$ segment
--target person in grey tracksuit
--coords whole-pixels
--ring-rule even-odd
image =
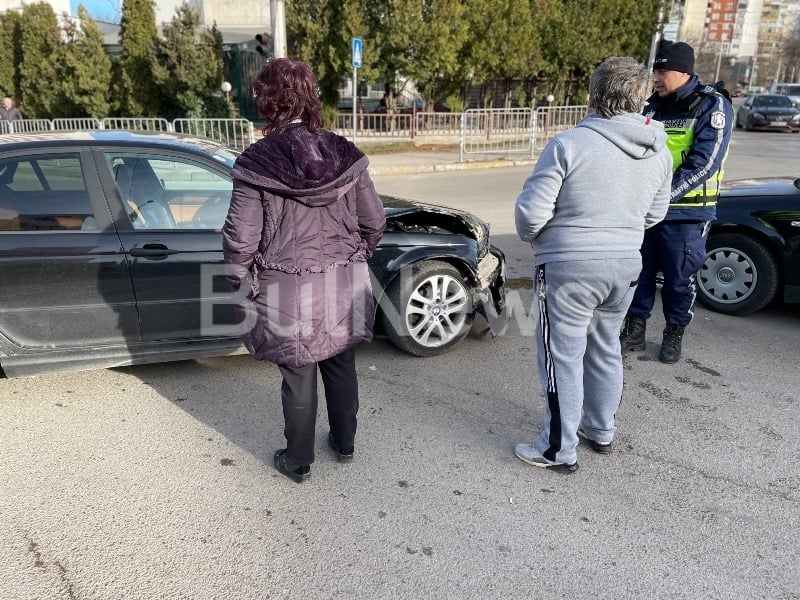
[[[590,113],[574,128],[558,135],[547,144],[515,204],[515,222],[520,239],[531,243],[535,260],[535,308],[538,318],[538,371],[546,402],[543,428],[532,444],[517,444],[514,454],[527,463],[564,473],[574,472],[578,467],[576,451],[579,433],[596,452],[608,454],[615,431],[615,414],[621,401],[623,373],[619,334],[642,267],[640,249],[645,229],[663,220],[668,207],[673,164],[661,123],[640,115],[648,73],[646,67],[632,58],[616,57],[601,63],[590,80]]]

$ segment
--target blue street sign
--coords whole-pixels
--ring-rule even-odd
[[[352,38],[352,66],[355,68],[359,68],[362,66],[363,48],[363,43],[362,39],[358,38]]]

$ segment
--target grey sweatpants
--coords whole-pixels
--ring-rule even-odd
[[[571,463],[576,460],[577,430],[580,424],[589,437],[600,443],[611,443],[615,430],[615,415],[620,403],[623,384],[623,369],[619,337],[621,326],[633,296],[641,267],[641,259],[606,259],[578,261],[556,262],[536,266],[535,303],[538,319],[538,371],[546,403],[543,429],[534,442],[535,448],[551,461]]]

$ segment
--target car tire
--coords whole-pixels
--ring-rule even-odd
[[[737,112],[735,120],[735,127],[738,128],[742,128],[741,122],[739,117],[739,113]]]
[[[745,123],[745,130],[748,131],[752,131],[752,123],[750,117],[748,116]]]
[[[382,322],[385,331],[394,345],[412,355],[426,357],[444,354],[458,344],[470,331],[474,317],[474,311],[470,288],[461,273],[454,266],[440,261],[423,261],[412,266],[410,276],[402,273],[389,286],[385,295],[391,304],[389,310],[381,310]]]
[[[721,233],[710,238],[707,245],[706,259],[697,276],[698,290],[698,298],[702,304],[717,312],[733,315],[744,315],[753,313],[763,308],[774,299],[778,291],[779,273],[776,261],[766,247],[760,242],[749,236],[736,233]]]

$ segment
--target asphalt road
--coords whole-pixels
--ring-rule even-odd
[[[340,466],[326,448],[324,410],[318,424],[318,456],[309,482],[300,486],[274,472],[271,454],[283,445],[278,370],[244,356],[0,381],[0,599],[235,598],[503,599],[560,598],[799,598],[797,533],[800,529],[800,462],[797,340],[800,335],[800,307],[777,306],[743,319],[699,309],[685,339],[684,361],[670,367],[656,361],[661,323],[653,317],[647,353],[626,359],[626,384],[614,454],[602,457],[579,447],[580,472],[567,477],[526,466],[512,455],[513,444],[534,437],[542,417],[542,398],[534,378],[535,347],[532,326],[521,311],[506,336],[494,339],[474,334],[447,356],[416,360],[381,339],[357,353],[362,396],[356,462]],[[529,308],[530,249],[514,238],[512,204],[529,169],[513,168],[377,178],[378,189],[471,210],[491,221],[494,240],[508,255],[514,303]],[[728,178],[798,172],[800,136],[736,132],[728,163]]]

